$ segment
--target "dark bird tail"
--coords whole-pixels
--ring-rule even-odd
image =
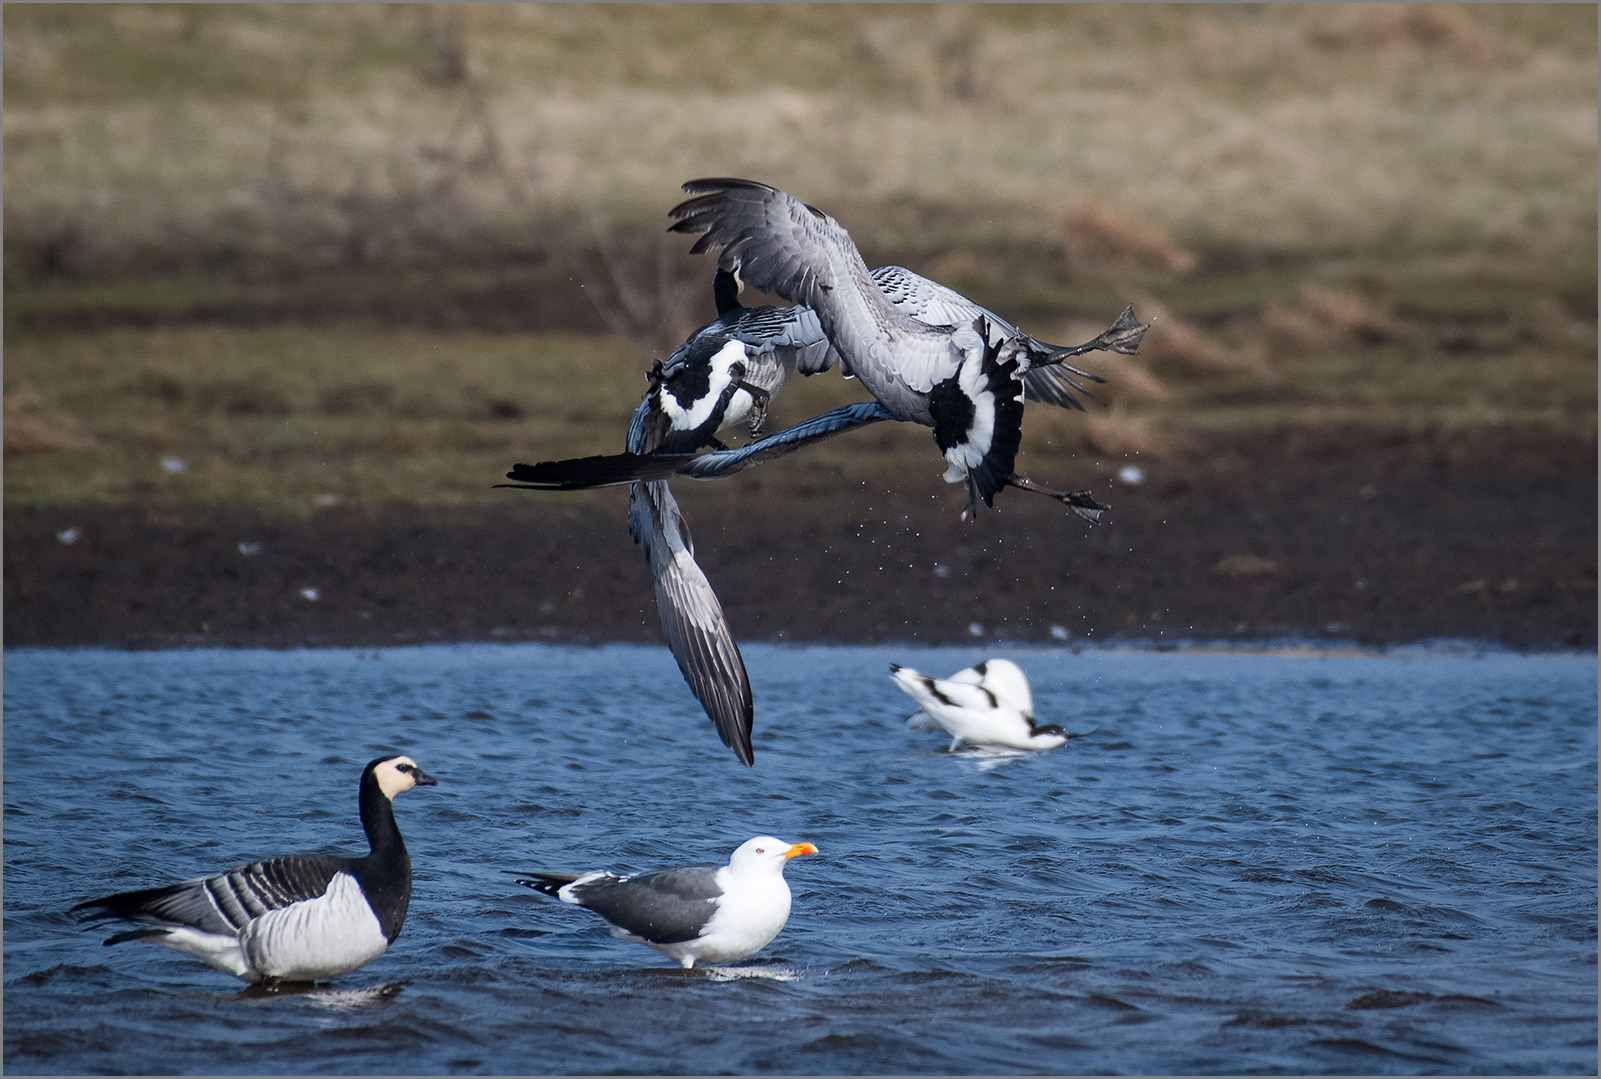
[[[661,480],[673,475],[695,455],[662,455],[623,453],[537,463],[533,465],[518,463],[505,475],[516,483],[494,485],[500,487],[548,490],[577,490],[642,481]]]
[[[532,873],[516,873],[516,883],[546,895],[558,898],[560,889],[578,879],[582,874],[534,872]]]
[[[153,915],[153,910],[180,890],[178,886],[165,886],[154,888],[125,892],[86,901],[72,907],[69,912],[83,921],[100,921],[118,918],[130,920],[150,919]]]
[[[168,936],[172,930],[165,927],[146,927],[122,932],[114,935],[102,942],[104,946],[111,946],[130,941],[142,941],[147,940],[158,941]]]

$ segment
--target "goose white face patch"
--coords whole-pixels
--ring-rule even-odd
[[[400,766],[404,765],[414,769],[418,766],[408,757],[402,756],[385,761],[374,769],[374,774],[382,793],[391,800],[400,793],[412,789],[416,784],[415,778],[410,772],[402,770]]]

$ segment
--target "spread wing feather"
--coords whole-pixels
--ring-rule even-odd
[[[930,325],[965,325],[980,317],[988,320],[993,332],[1011,339],[1020,333],[1015,326],[958,292],[900,266],[890,265],[873,270],[871,277],[894,305],[915,319]],[[1076,380],[1081,378],[1100,384],[1105,379],[1065,363],[1030,368],[1024,375],[1025,398],[1065,408],[1082,410],[1083,406],[1075,393],[1087,395],[1088,391]],[[1033,352],[1043,355],[1059,351],[1063,348],[1023,334]]]
[[[753,724],[753,697],[743,659],[729,629],[719,601],[694,557],[693,544],[687,525],[665,480],[631,485],[629,515],[630,531],[651,564],[660,623],[680,671],[722,738],[746,766],[754,763],[750,736]]]
[[[896,309],[876,286],[849,234],[831,217],[770,186],[746,180],[721,178],[690,181],[683,189],[695,196],[669,211],[675,222],[670,231],[703,234],[690,249],[695,253],[721,248],[720,265],[727,270],[737,267],[742,278],[758,288],[812,308],[848,370],[869,385],[876,397],[903,419],[928,423],[919,395],[954,372],[961,359],[942,330],[932,329]]]

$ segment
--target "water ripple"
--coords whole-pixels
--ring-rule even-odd
[[[1092,732],[1051,753],[988,759],[946,752],[942,738],[909,730],[888,662],[951,672],[986,656],[964,649],[751,647],[747,655],[758,700],[757,769],[741,769],[717,742],[664,649],[511,645],[347,651],[8,652],[5,686],[5,1063],[12,1072],[405,1072],[1595,1072],[1596,672],[1594,656],[1426,653],[1339,656],[1001,649],[1030,673],[1040,718]],[[397,945],[369,967],[307,993],[262,994],[162,948],[109,948],[63,913],[75,901],[279,853],[357,849],[354,778],[369,757],[406,750],[442,782],[397,806],[417,870],[411,914]],[[516,887],[510,873],[535,869],[642,868],[716,858],[758,831],[812,841],[822,853],[792,864],[793,918],[778,940],[751,962],[688,972],[607,932],[599,918]]]

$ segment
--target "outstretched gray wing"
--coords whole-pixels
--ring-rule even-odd
[[[841,406],[741,447],[697,454],[677,467],[677,474],[699,479],[713,479],[734,474],[789,454],[807,446],[861,426],[898,418],[880,403],[873,401]]]
[[[1020,333],[1015,326],[955,290],[899,266],[889,265],[872,270],[871,277],[893,305],[916,320],[931,325],[964,325],[980,317],[988,321],[993,331],[1009,339]],[[1025,399],[1083,411],[1083,406],[1073,391],[1087,395],[1088,391],[1075,380],[1080,377],[1100,384],[1104,379],[1064,362],[1030,369],[1023,376]],[[1061,351],[1061,347],[1028,336],[1032,350],[1045,354]]]
[[[722,738],[743,764],[752,765],[753,697],[743,659],[727,625],[721,605],[694,556],[693,543],[686,523],[665,480],[635,483],[630,487],[629,530],[644,552],[651,566],[660,623],[680,671]]]
[[[494,486],[519,489],[570,490],[667,479],[677,474],[703,480],[736,474],[840,433],[875,422],[899,419],[878,402],[864,402],[836,408],[738,448],[694,454],[659,454],[640,452],[595,456],[534,464],[517,464],[506,476],[521,482]],[[630,445],[641,444],[631,437]]]
[[[777,189],[750,180],[719,178],[690,181],[682,187],[696,196],[671,209],[672,231],[703,234],[690,249],[695,253],[721,248],[720,266],[738,269],[741,277],[758,288],[815,310],[824,330],[849,372],[864,380],[876,397],[901,418],[929,423],[922,395],[955,372],[962,359],[946,332],[933,329],[896,310],[875,285],[850,235],[833,218]]]

